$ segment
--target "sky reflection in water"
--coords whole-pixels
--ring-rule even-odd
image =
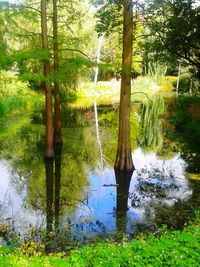
[[[136,170],[134,171],[129,184],[123,184],[121,180],[115,177],[115,172],[108,164],[101,169],[102,160],[99,154],[99,143],[101,146],[101,151],[110,155],[113,148],[113,129],[108,127],[108,133],[105,131],[106,127],[100,125],[98,129],[100,140],[96,140],[95,122],[93,126],[85,127],[77,127],[67,128],[64,132],[65,137],[62,160],[60,167],[61,172],[60,215],[59,217],[61,229],[70,224],[72,233],[79,240],[83,240],[84,236],[92,237],[98,234],[115,233],[120,226],[127,234],[139,231],[141,227],[147,227],[156,223],[158,216],[163,216],[158,212],[164,208],[170,209],[174,207],[178,202],[183,206],[191,199],[196,199],[193,195],[194,187],[191,182],[187,179],[185,171],[187,164],[181,157],[180,153],[175,153],[167,159],[160,159],[155,152],[143,152],[146,150],[139,147],[132,152],[133,160]],[[46,226],[46,211],[45,166],[37,146],[34,142],[40,140],[40,132],[32,129],[25,119],[26,125],[22,127],[22,135],[19,130],[15,132],[19,138],[19,144],[22,142],[22,155],[20,159],[21,165],[12,165],[19,161],[14,158],[14,163],[6,158],[0,160],[0,171],[1,175],[0,190],[0,219],[6,221],[11,224],[12,220],[17,228],[21,228],[23,233],[30,224],[36,226]],[[31,163],[24,157],[23,153],[27,153],[23,140],[28,140],[28,148],[32,146],[34,150],[28,155],[32,161]],[[30,177],[19,177],[20,166],[25,173],[28,171]],[[162,133],[158,132],[157,141],[153,144],[157,146],[163,142],[161,138]],[[76,180],[79,182],[83,181],[78,189],[70,194],[71,186],[78,186]],[[105,118],[115,119],[114,115],[107,110]],[[154,137],[157,127],[160,128],[160,124],[154,123],[152,131]],[[77,117],[81,124],[83,122],[81,117],[73,112],[73,121]],[[129,185],[129,192],[126,197],[123,194]],[[68,209],[69,200],[74,206],[70,210]],[[80,198],[80,202],[77,201],[73,202],[73,198]],[[150,134],[145,142],[152,139]],[[85,114],[90,118],[91,114],[89,112]],[[38,166],[38,170],[29,168]],[[195,189],[195,195],[199,191]],[[117,179],[120,185],[117,184]],[[59,166],[59,159],[57,163]],[[30,166],[24,164],[30,164]]]
[[[184,175],[185,162],[177,155],[171,159],[165,161],[157,159],[155,153],[144,154],[141,149],[136,149],[133,154],[133,159],[136,169],[133,173],[129,189],[127,220],[127,232],[132,232],[137,224],[144,225],[149,224],[155,215],[154,210],[154,206],[158,205],[173,206],[173,204],[179,201],[186,201],[191,195],[193,191],[189,188],[188,181]],[[75,222],[77,223],[90,221],[93,226],[93,232],[107,232],[116,230],[116,185],[116,181],[113,169],[107,169],[100,174],[90,173],[89,176],[91,191],[88,198],[88,205],[81,205],[75,214]],[[86,228],[88,234],[91,233],[90,227]]]
[[[157,159],[155,153],[144,154],[141,149],[136,149],[133,154],[133,158],[136,169],[132,176],[129,189],[129,194],[127,206],[128,210],[127,215],[127,232],[132,232],[137,225],[143,225],[151,223],[152,219],[155,215],[154,208],[157,205],[171,206],[178,201],[185,201],[191,196],[192,192],[188,185],[188,180],[184,177],[185,162],[180,158],[178,154],[170,160],[161,160]],[[73,231],[80,236],[80,230],[89,236],[98,233],[114,232],[116,228],[116,181],[113,169],[106,168],[102,172],[98,171],[88,172],[89,186],[84,194],[85,198],[82,204],[78,206],[75,212],[70,219],[73,224]],[[25,192],[23,194],[19,194],[8,181],[11,174],[8,169],[8,164],[2,161],[0,165],[1,175],[2,176],[0,190],[0,201],[8,207],[4,210],[1,210],[3,217],[8,220],[13,217],[17,226],[26,227],[30,224],[37,225],[44,224],[44,216],[39,212],[34,212],[26,209],[23,200]],[[63,215],[63,225],[69,220],[69,215]]]

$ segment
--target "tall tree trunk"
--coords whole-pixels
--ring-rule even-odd
[[[122,71],[121,87],[120,98],[119,122],[118,146],[117,154],[114,168],[118,170],[133,170],[134,168],[132,160],[130,140],[130,118],[131,96],[131,78],[132,56],[133,30],[133,22],[132,1],[130,0],[123,0],[123,10],[124,8],[123,17],[123,48]]]
[[[57,0],[53,0],[53,42],[54,62],[54,100],[55,98],[54,105],[54,143],[56,144],[60,144],[62,143],[61,124],[61,100],[59,86],[57,79],[58,79],[58,70],[59,66],[58,51],[58,38],[57,27],[58,29],[57,22]]]
[[[53,134],[52,113],[52,95],[50,82],[48,81],[49,77],[50,69],[50,64],[48,59],[44,59],[44,73],[45,79],[44,83],[45,95],[45,124],[46,128],[45,137],[45,157],[49,158],[54,156],[53,155]],[[48,45],[47,24],[46,4],[46,0],[41,0],[41,20],[42,40],[42,46],[47,55],[48,53]]]

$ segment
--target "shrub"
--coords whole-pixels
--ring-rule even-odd
[[[13,96],[20,95],[20,96],[24,95],[28,95],[30,92],[29,88],[28,87],[28,83],[26,82],[20,81],[15,73],[11,71],[0,71],[0,97]]]
[[[198,79],[197,79],[189,73],[185,73],[180,76],[179,84],[179,88],[178,89],[179,93],[187,93],[198,94],[199,92],[200,84]],[[172,83],[173,87],[176,88],[177,82],[177,77]]]

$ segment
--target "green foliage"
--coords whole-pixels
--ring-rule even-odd
[[[53,40],[49,37],[49,52],[47,53],[42,49],[41,40],[40,9],[40,4],[31,0],[27,0],[21,5],[11,6],[7,9],[1,10],[0,29],[0,69],[11,69],[14,67],[19,73],[21,79],[30,83],[33,89],[41,88],[41,81],[45,80],[43,73],[43,64],[45,59],[48,59],[53,66]],[[56,77],[52,72],[46,80],[52,81],[56,80],[65,88],[75,89],[80,81],[91,78],[93,64],[92,63],[93,54],[96,44],[95,45],[96,37],[94,27],[93,12],[89,7],[89,0],[82,1],[77,0],[67,3],[60,1],[58,5],[58,40],[59,46],[58,50],[59,62],[59,69]],[[48,20],[48,36],[52,36],[51,20]],[[52,3],[49,2],[47,6],[49,16],[52,16]]]
[[[163,144],[162,127],[162,122],[160,119],[160,117],[164,111],[164,100],[158,97],[155,97],[152,102],[148,100],[146,100],[143,104],[142,108],[141,121],[142,119],[141,125],[142,135],[140,140],[141,146],[144,150],[149,151],[157,151],[162,148]]]
[[[191,80],[191,74],[188,73],[184,73],[186,74],[182,74],[180,77],[179,82],[179,87],[178,89],[179,93],[184,93],[189,92],[190,88]],[[174,80],[173,85],[174,88],[176,88],[177,80],[178,79]]]
[[[189,92],[190,87],[190,83],[191,75],[186,73],[187,74],[183,74],[180,76],[179,85],[179,91],[182,92]]]
[[[97,13],[97,32],[101,34],[105,32],[107,36],[112,33],[116,31],[119,27],[122,29],[122,5],[121,1],[117,1],[110,0],[105,2],[105,4],[101,6]]]
[[[173,117],[173,120],[178,128],[182,129],[189,129],[191,123],[195,121],[198,123],[199,121],[200,123],[200,107],[199,109],[200,103],[200,97],[194,96],[182,96],[177,99],[175,106],[175,113]]]
[[[152,235],[147,236],[147,238],[140,237],[130,242],[123,241],[122,243],[111,242],[99,243],[92,245],[86,246],[81,249],[74,250],[68,257],[65,252],[47,256],[35,255],[30,258],[28,256],[24,255],[18,250],[13,250],[8,247],[0,247],[0,266],[8,267],[9,266],[21,267],[26,266],[36,266],[40,267],[53,266],[60,267],[65,266],[84,267],[111,266],[109,267],[122,266],[134,266],[138,267],[143,266],[178,266],[182,267],[193,266],[198,266],[200,255],[199,247],[200,243],[200,220],[197,213],[196,220],[195,220],[181,232],[181,231],[166,232],[164,228],[160,231],[161,236],[157,238]]]
[[[30,91],[28,87],[28,83],[26,82],[20,81],[16,73],[15,73],[11,71],[0,71],[0,97],[13,96],[20,96],[27,95],[31,92]]]
[[[30,109],[40,109],[43,107],[44,103],[43,97],[40,93],[36,94],[32,91],[30,89],[27,82],[19,80],[19,79],[16,73],[12,71],[2,71],[4,70],[0,71],[0,116],[2,116],[15,112],[17,112]]]
[[[176,87],[177,77],[173,76],[165,76],[161,78],[159,82],[160,89],[159,90],[163,92],[164,91],[169,92],[173,90],[175,90]]]
[[[161,63],[153,61],[147,63],[148,65],[147,69],[145,74],[148,76],[152,77],[153,78],[155,82],[159,83],[162,77],[164,77],[167,71],[167,67],[166,65],[162,65]]]
[[[36,95],[32,94],[31,96],[26,96],[20,97],[22,96],[16,96],[0,97],[0,116],[4,116],[9,115],[12,113],[16,113],[24,111],[33,110],[42,110],[44,106],[44,99],[40,95]]]
[[[148,52],[152,53],[156,52],[156,56],[162,60],[166,62],[172,62],[176,59],[180,59],[181,58],[186,61],[195,68],[196,68],[199,74],[199,59],[199,49],[198,44],[200,36],[198,31],[199,27],[200,15],[199,10],[199,6],[194,4],[195,1],[191,0],[189,1],[185,0],[165,1],[155,0],[151,2],[147,11],[147,15],[145,19],[151,36],[148,40],[146,48]]]
[[[2,97],[0,97],[0,116],[4,116],[11,113],[18,111],[21,111],[26,109],[27,105],[27,101],[21,97],[19,96],[10,96],[6,98]]]
[[[195,76],[190,73],[185,73],[181,75],[179,81],[179,86],[178,91],[180,94],[189,93],[195,95],[195,94],[198,95],[199,93],[200,82],[199,81]],[[173,87],[176,88],[177,82],[177,76],[172,83]]]
[[[196,96],[180,96],[174,100],[170,104],[168,110],[169,114],[167,115],[169,119],[167,124],[165,125],[165,129],[167,129],[166,141],[172,147],[174,151],[180,151],[181,157],[187,163],[185,171],[188,178],[192,177],[195,179],[199,177],[200,169],[200,98]]]
[[[112,67],[105,69],[100,69],[100,75],[99,73],[100,80],[108,80],[114,77],[118,78],[121,77],[122,57],[122,50],[123,18],[123,8],[122,1],[116,0],[111,0],[107,1],[100,2],[98,1],[92,1],[97,2],[97,6],[99,4],[97,14],[96,13],[97,20],[97,24],[96,29],[99,35],[103,35],[103,42],[101,50],[101,60]],[[137,12],[134,7],[134,29],[133,44],[132,73],[132,77],[136,77],[142,73],[142,60],[141,43],[142,25],[137,17]]]
[[[174,113],[172,117],[172,120],[176,126],[176,130],[180,139],[185,141],[181,143],[182,156],[188,163],[186,169],[187,172],[193,175],[199,175],[200,169],[200,161],[199,157],[200,153],[199,149],[200,147],[200,97],[192,96],[184,96],[178,98],[175,105]]]
[[[24,97],[24,98],[27,102],[27,109],[32,111],[34,110],[39,111],[44,109],[44,94],[42,92],[38,93],[39,92],[35,93],[33,92],[28,96]]]

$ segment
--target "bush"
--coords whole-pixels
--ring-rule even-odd
[[[190,74],[189,73],[185,73],[180,76],[179,84],[179,88],[178,89],[179,93],[187,93],[198,94],[200,90],[199,91],[200,85],[199,80],[198,80]],[[176,88],[177,82],[177,77],[172,83],[173,87]]]
[[[179,93],[182,93],[189,92],[190,87],[190,83],[191,75],[187,73],[186,74],[182,74],[179,79],[179,85],[178,89]],[[172,83],[173,87],[176,88],[177,84],[177,76],[176,78]]]
[[[30,91],[28,87],[28,84],[29,83],[20,81],[15,73],[11,71],[0,71],[0,97],[13,96],[15,96],[20,95],[20,96],[24,95],[28,95],[30,92]]]

